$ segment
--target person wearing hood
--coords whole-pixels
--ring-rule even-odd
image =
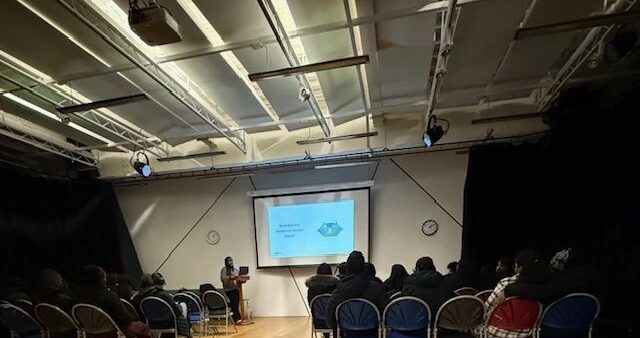
[[[184,316],[182,308],[175,302],[171,294],[163,289],[163,287],[166,283],[164,277],[158,272],[150,274],[145,274],[142,276],[140,288],[137,294],[133,297],[132,302],[139,314],[143,315],[141,308],[141,303],[144,298],[151,297],[156,297],[161,299],[167,303],[172,309],[176,317],[178,331],[178,335],[185,337],[191,337],[190,326]]]
[[[445,277],[436,270],[433,261],[430,257],[421,257],[416,263],[415,272],[405,279],[402,291],[402,295],[412,296],[417,297],[425,301],[431,309],[432,313],[436,313],[440,306],[447,300],[453,296],[453,287],[452,283],[447,283]]]
[[[150,338],[150,329],[146,324],[139,321],[133,321],[125,306],[120,299],[118,295],[108,289],[106,283],[106,273],[102,268],[96,265],[88,265],[81,268],[76,280],[76,288],[74,291],[74,295],[77,302],[89,304],[99,307],[108,314],[127,337]]]
[[[49,268],[47,268],[42,270],[38,273],[36,286],[35,287],[35,291],[33,295],[34,304],[45,303],[56,306],[64,311],[68,314],[71,314],[71,309],[75,303],[69,294],[65,280],[59,272]]]
[[[336,328],[336,324],[335,311],[337,306],[343,301],[354,298],[363,298],[370,301],[378,307],[381,304],[384,292],[382,284],[374,281],[370,278],[369,273],[365,267],[365,260],[361,251],[353,251],[349,256],[346,263],[346,276],[339,281],[336,288],[333,292],[327,308],[327,325],[331,328]]]
[[[365,269],[369,276],[371,280],[372,280],[377,283],[381,284],[383,283],[381,279],[376,276],[377,272],[375,267],[373,263],[368,262],[366,263],[365,264]]]
[[[305,280],[305,284],[308,288],[308,299],[309,305],[313,298],[319,295],[333,292],[336,288],[338,282],[338,278],[332,275],[332,271],[330,265],[323,263],[318,266],[316,274],[310,277]]]

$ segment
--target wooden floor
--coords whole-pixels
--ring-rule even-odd
[[[266,318],[254,318],[255,323],[250,325],[238,326],[238,333],[230,334],[226,337],[224,333],[206,337],[207,338],[219,338],[223,337],[238,338],[293,338],[310,337],[311,319],[308,317],[270,317]],[[198,338],[197,333],[193,338]]]

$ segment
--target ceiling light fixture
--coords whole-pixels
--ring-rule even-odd
[[[264,72],[249,74],[248,76],[251,81],[257,81],[275,77],[298,75],[307,73],[323,71],[365,64],[369,62],[369,55],[364,55],[362,56],[356,56],[321,62],[299,66],[285,68]]]
[[[133,95],[90,102],[71,106],[56,108],[57,111],[62,114],[69,114],[79,112],[87,111],[95,109],[115,106],[122,105],[135,102],[149,99],[145,94],[137,94]]]
[[[168,162],[173,161],[190,159],[204,157],[217,156],[221,155],[225,155],[227,153],[224,151],[213,151],[209,152],[199,153],[176,156],[175,156],[160,158],[156,159],[160,162]]]
[[[367,137],[377,136],[379,132],[375,131],[375,132],[360,133],[347,135],[328,137],[321,138],[317,139],[303,140],[296,141],[297,145],[302,145],[322,143],[328,142],[329,143],[336,141],[339,141],[355,139]]]
[[[439,141],[445,134],[445,130],[440,125],[436,125],[437,122],[443,119],[438,119],[433,113],[429,118],[427,128],[423,135],[423,140],[425,147],[429,147],[433,145]],[[442,120],[445,121],[447,120]]]
[[[152,169],[149,163],[149,160],[148,156],[143,152],[141,151],[136,153],[136,159],[132,164],[134,170],[144,177],[149,177],[152,173]],[[143,161],[139,160],[142,155]]]

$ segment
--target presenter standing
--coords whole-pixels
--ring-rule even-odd
[[[233,313],[233,318],[234,322],[239,323],[242,317],[240,313],[239,306],[240,299],[239,298],[239,292],[237,284],[236,279],[239,274],[239,270],[233,266],[233,259],[230,257],[226,257],[225,260],[224,267],[221,269],[220,276],[223,288],[231,304],[231,309]]]

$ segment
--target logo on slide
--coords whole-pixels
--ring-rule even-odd
[[[318,231],[322,236],[327,237],[334,237],[338,235],[343,229],[339,226],[337,222],[332,222],[330,223],[323,223],[318,230]]]

